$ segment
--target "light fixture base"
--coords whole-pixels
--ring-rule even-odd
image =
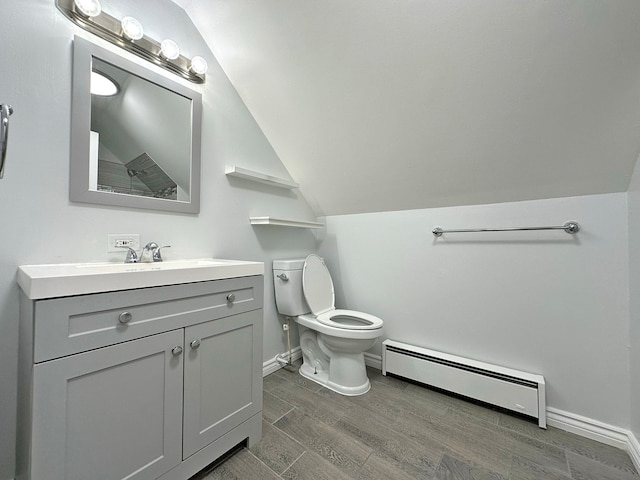
[[[161,44],[155,40],[145,35],[136,41],[131,41],[122,35],[121,21],[103,11],[98,16],[88,17],[79,10],[73,0],[56,0],[56,6],[67,18],[80,27],[119,47],[196,84],[201,84],[205,82],[205,75],[196,73],[190,70],[191,59],[181,55],[174,59],[168,59],[161,55]]]

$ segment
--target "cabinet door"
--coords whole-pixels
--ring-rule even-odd
[[[99,480],[123,479],[134,480],[155,479],[181,461],[181,425],[183,373],[183,330],[177,330],[121,344],[34,365],[31,480]]]
[[[186,328],[185,332],[184,419],[183,448],[183,459],[188,457],[262,410],[262,309],[249,312]]]

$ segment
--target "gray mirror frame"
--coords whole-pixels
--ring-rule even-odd
[[[71,122],[70,181],[69,189],[70,201],[114,206],[198,214],[200,209],[201,128],[202,108],[202,95],[198,92],[122,57],[118,54],[100,47],[81,37],[74,36],[73,49],[73,60]],[[192,100],[192,120],[190,186],[190,201],[182,201],[89,190],[89,162],[91,117],[90,76],[93,56]]]

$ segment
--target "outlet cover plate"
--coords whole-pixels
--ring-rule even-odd
[[[126,253],[126,248],[120,248],[115,245],[127,246],[137,251],[140,249],[140,234],[108,234],[107,243],[107,252],[112,253]]]

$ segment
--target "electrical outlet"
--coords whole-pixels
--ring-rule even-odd
[[[107,252],[112,253],[121,253],[126,252],[126,248],[121,247],[128,247],[133,249],[137,251],[140,247],[140,234],[108,234],[107,245]]]

